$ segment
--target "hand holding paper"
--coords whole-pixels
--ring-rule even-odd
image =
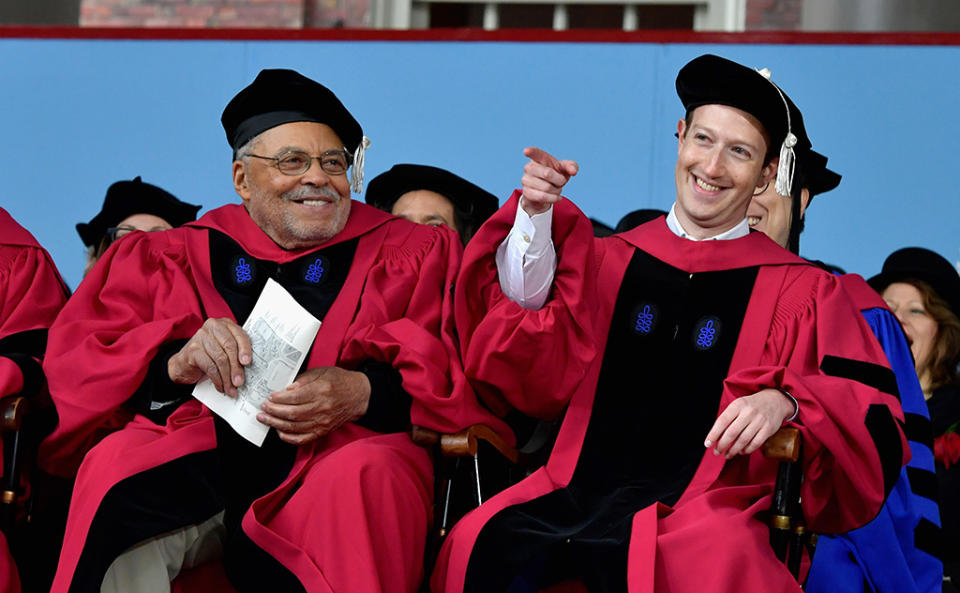
[[[228,421],[237,432],[258,446],[262,444],[269,427],[256,420],[262,406],[271,393],[285,389],[292,382],[308,353],[321,324],[277,283],[270,278],[266,284],[256,304],[243,326],[241,334],[248,338],[252,351],[250,362],[241,371],[239,385],[236,389],[237,397],[231,397],[223,393],[211,375],[219,377],[221,387],[227,381],[227,394],[231,393],[229,383],[238,384],[236,370],[232,365],[226,364],[229,371],[225,378],[219,361],[216,365],[216,372],[210,367],[201,374],[207,376],[197,384],[192,394],[212,411]],[[209,348],[215,351],[215,345],[224,343],[217,339],[204,342],[204,352]],[[236,354],[238,361],[246,353],[241,345]],[[224,350],[223,355],[230,359],[230,351]],[[203,361],[203,356],[198,356],[196,360]]]
[[[370,383],[365,374],[336,367],[317,367],[304,372],[285,390],[275,393],[262,406],[263,411],[258,417],[259,421],[278,430],[281,439],[292,444],[303,444],[331,432],[345,423],[358,419],[366,412],[370,394]]]

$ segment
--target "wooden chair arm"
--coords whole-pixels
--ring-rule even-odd
[[[440,441],[440,433],[420,426],[414,425],[411,429],[411,437],[414,442],[419,445],[428,448],[438,444]]]
[[[494,447],[502,455],[512,463],[517,465],[520,457],[518,451],[509,445],[488,426],[481,424],[475,424],[455,434],[443,435],[440,438],[441,451],[444,456],[451,457],[474,456],[477,452],[480,441],[485,441]]]
[[[11,396],[0,399],[0,431],[16,431],[21,429],[29,408],[28,399],[23,396]]]
[[[801,438],[799,429],[795,427],[781,427],[776,433],[767,439],[763,446],[763,455],[769,459],[778,461],[795,462],[799,459]]]

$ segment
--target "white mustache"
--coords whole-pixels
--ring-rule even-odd
[[[336,191],[327,186],[315,187],[302,186],[284,193],[281,197],[286,200],[296,201],[322,199],[335,203],[339,201],[341,197]]]

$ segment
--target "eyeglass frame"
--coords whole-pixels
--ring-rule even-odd
[[[277,156],[272,157],[268,156],[254,154],[249,152],[244,153],[241,157],[252,157],[265,160],[273,161],[273,166],[277,168],[282,174],[289,176],[297,176],[302,175],[308,172],[312,166],[313,160],[319,160],[321,169],[326,173],[330,175],[345,175],[347,171],[352,164],[353,158],[352,154],[345,150],[329,150],[324,152],[318,156],[311,155],[306,151],[298,149],[290,149],[282,152]],[[303,155],[306,159],[307,164],[302,170],[296,171],[285,171],[280,166],[280,161],[286,157],[294,154]],[[324,158],[332,155],[342,155],[346,164],[343,171],[335,172],[329,171],[324,165]]]
[[[114,227],[108,227],[105,231],[105,235],[110,241],[111,244],[120,238],[124,237],[131,233],[136,231],[147,232],[156,232],[170,230],[168,227],[153,227],[147,230],[140,229],[130,226],[118,226]],[[117,236],[117,232],[122,231],[120,230],[127,231],[122,235]]]

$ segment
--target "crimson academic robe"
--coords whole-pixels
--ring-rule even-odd
[[[45,387],[40,363],[46,343],[47,330],[67,299],[68,291],[48,253],[40,246],[32,235],[21,226],[4,210],[0,207],[0,397],[20,394],[34,396]],[[2,534],[0,534],[0,591],[9,592],[20,591],[17,574]]]
[[[566,200],[554,206],[553,231],[559,262],[550,299],[541,310],[528,311],[508,300],[499,288],[494,253],[512,226],[519,198],[516,193],[469,243],[458,283],[456,314],[466,373],[490,406],[514,407],[541,418],[566,413],[547,466],[478,507],[455,526],[441,551],[431,584],[434,592],[503,591],[525,580],[541,587],[562,578],[582,578],[591,591],[669,592],[738,591],[800,591],[797,583],[771,551],[764,515],[770,506],[777,465],[758,452],[727,460],[704,449],[703,441],[716,416],[736,398],[770,387],[786,390],[800,403],[796,425],[803,434],[803,511],[811,530],[836,533],[862,525],[875,516],[909,454],[900,424],[904,420],[896,398],[896,384],[877,343],[836,278],[790,254],[759,233],[728,241],[693,242],[673,235],[662,217],[627,233],[594,241],[588,219]]]
[[[912,593],[940,593],[944,570],[940,558],[942,537],[932,442],[933,433],[926,401],[916,375],[912,354],[900,324],[881,297],[858,274],[841,275],[841,281],[876,336],[896,376],[905,422],[904,429],[911,452],[911,460],[901,471],[899,478],[877,517],[865,526],[846,533],[819,537],[805,587],[806,593],[827,593],[853,591]]]
[[[349,424],[300,448],[280,443],[273,431],[261,451],[241,440],[192,397],[179,404],[163,422],[132,411],[130,404],[149,382],[164,383],[154,364],[196,332],[206,318],[230,318],[242,323],[267,275],[274,278],[323,321],[306,365],[358,368],[366,361],[379,361],[398,371],[409,397],[409,422],[447,433],[483,420],[507,435],[508,429],[477,404],[459,368],[451,320],[451,290],[460,254],[455,234],[399,220],[355,201],[346,226],[336,237],[317,248],[288,251],[277,247],[238,204],[222,207],[183,227],[161,233],[135,234],[118,241],[85,279],[51,331],[46,370],[61,423],[42,446],[47,469],[68,476],[79,466],[64,545],[52,591],[96,590],[108,563],[132,542],[116,543],[110,531],[122,522],[145,538],[171,527],[166,515],[134,520],[140,508],[184,502],[158,514],[178,514],[182,523],[200,523],[221,508],[236,512],[216,491],[210,473],[232,472],[231,488],[242,491],[266,479],[270,483],[239,511],[243,547],[267,551],[237,570],[250,570],[249,582],[233,582],[238,589],[256,589],[259,572],[309,591],[413,591],[422,579],[422,555],[432,493],[432,470],[428,453],[411,442],[407,432],[381,433],[360,424]],[[189,478],[206,484],[191,491],[173,486]],[[163,403],[163,394],[153,394],[151,409]],[[268,570],[268,562],[279,562],[283,570]]]

